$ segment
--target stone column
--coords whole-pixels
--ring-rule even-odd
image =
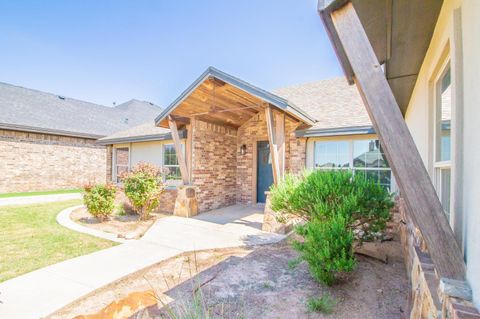
[[[190,217],[194,216],[198,214],[198,206],[195,187],[190,185],[184,185],[178,187],[178,192],[175,204],[174,213],[175,216],[186,217]]]
[[[277,213],[271,209],[270,198],[271,196],[269,191],[265,192],[266,196],[266,201],[264,211],[264,217],[262,226],[262,230],[268,232],[282,234],[287,234],[292,230],[293,226],[291,223],[282,223],[277,220],[278,213]]]

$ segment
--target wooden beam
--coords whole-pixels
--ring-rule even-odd
[[[285,173],[285,114],[282,112],[276,112],[274,118],[275,116],[275,134],[278,156],[278,165],[279,171],[278,173],[280,180],[283,180]]]
[[[181,174],[184,185],[188,185],[189,183],[189,176],[188,169],[186,163],[184,154],[182,151],[181,145],[179,137],[177,125],[174,119],[170,116],[168,116],[169,127],[170,127],[172,137],[174,142],[174,146],[176,151],[176,155],[179,163]]]
[[[272,108],[268,104],[265,109],[266,120],[267,126],[267,131],[269,140],[270,150],[272,162],[272,167],[274,184],[277,184],[280,180],[280,175],[279,156],[277,144],[276,131],[274,125],[274,117]]]
[[[394,173],[401,192],[405,200],[408,209],[422,234],[439,276],[454,279],[464,280],[465,270],[462,253],[457,243],[432,183],[411,135],[402,116],[399,107],[389,86],[361,23],[352,4],[348,3],[331,14],[331,18],[354,73],[354,79],[383,147],[385,154]]]

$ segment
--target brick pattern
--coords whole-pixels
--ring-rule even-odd
[[[237,202],[244,204],[252,204],[254,200],[253,194],[256,186],[254,180],[256,172],[254,172],[255,144],[259,141],[268,141],[267,127],[264,113],[259,113],[253,117],[238,129],[237,151],[242,145],[246,145],[247,151],[245,155],[238,155],[237,160]],[[285,167],[287,172],[299,173],[304,169],[306,157],[306,139],[297,139],[294,134],[298,124],[286,119],[285,130],[286,139],[285,162]]]
[[[89,182],[106,182],[106,172],[107,154],[105,146],[96,145],[95,140],[89,139],[7,130],[0,130],[0,175],[0,193],[48,190],[78,188]]]
[[[106,182],[111,182],[113,177],[112,176],[112,168],[113,152],[113,148],[110,144],[106,149]]]
[[[237,202],[244,204],[252,204],[254,199],[253,200],[254,184],[254,177],[256,173],[254,170],[254,162],[256,145],[257,141],[268,141],[268,136],[266,122],[264,113],[260,113],[252,117],[252,118],[239,128],[238,133],[237,150],[243,145],[246,145],[246,151],[245,155],[238,155],[237,162],[237,178],[236,182],[237,192]]]
[[[236,146],[237,134],[236,130],[225,126],[208,123],[198,120],[192,121],[192,171],[191,176],[193,185],[197,186],[197,196],[200,212],[206,211],[235,204],[236,202],[236,172],[237,150]]]
[[[407,211],[403,198],[397,198],[396,205],[400,213],[400,219],[399,228],[406,266],[412,290],[409,299],[408,312],[409,310],[409,318],[439,318],[453,318],[457,319],[464,318],[480,318],[480,314],[470,301],[451,297],[444,294],[440,291],[439,286],[440,281],[435,271],[435,267],[421,234]]]

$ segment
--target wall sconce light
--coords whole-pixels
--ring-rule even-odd
[[[246,153],[246,145],[244,144],[242,145],[241,145],[240,149],[240,153],[241,155],[245,155]]]

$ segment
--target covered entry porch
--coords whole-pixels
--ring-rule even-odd
[[[265,201],[264,193],[272,184],[281,180],[287,171],[300,171],[304,166],[305,143],[299,142],[295,136],[295,130],[300,127],[307,127],[313,124],[314,120],[286,100],[249,84],[214,68],[209,68],[156,119],[156,125],[171,130],[179,163],[183,186],[179,186],[179,196],[195,197],[199,213],[238,204],[250,205]],[[179,137],[179,131],[187,131],[184,147]],[[298,155],[303,156],[303,161],[298,159]],[[189,195],[181,190],[188,189]]]

